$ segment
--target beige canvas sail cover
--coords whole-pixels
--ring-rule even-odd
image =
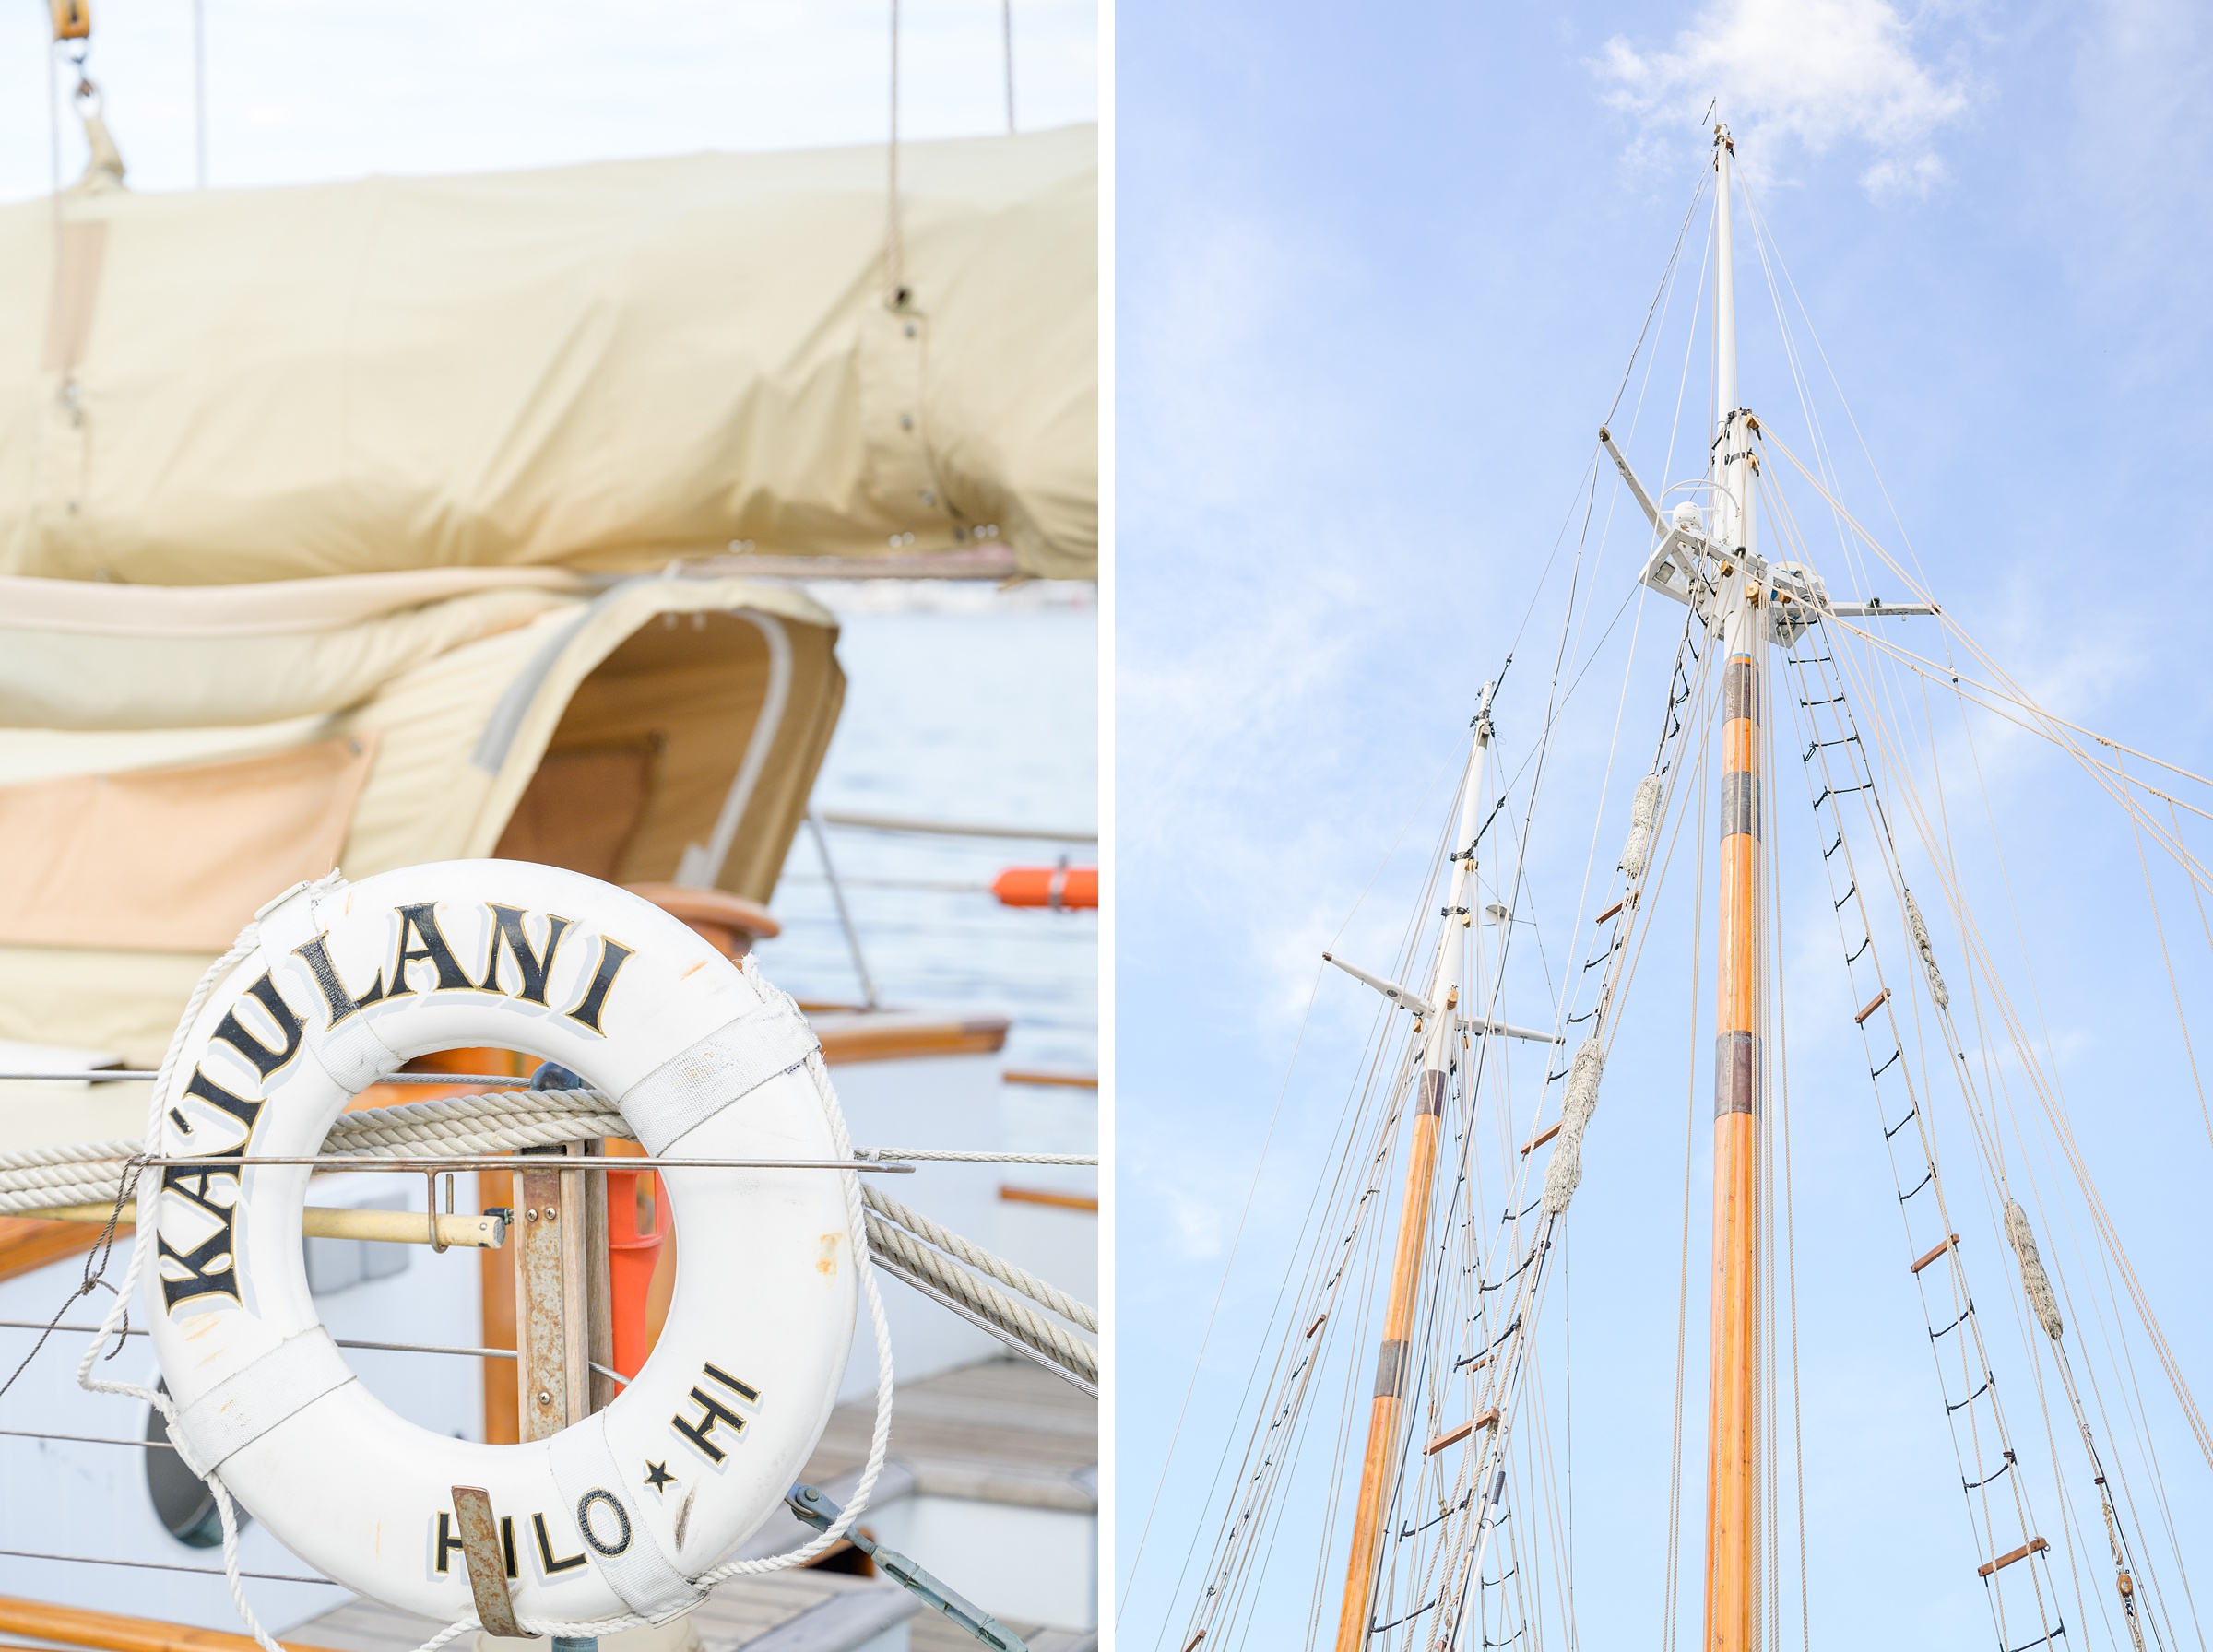
[[[1090,578],[1096,568],[1096,130],[1086,125],[1035,136],[905,146],[900,162],[905,303],[887,304],[883,148],[630,161],[497,176],[373,181],[290,189],[145,195],[112,189],[0,207],[0,572],[172,586],[463,565],[635,571],[744,546],[762,553],[853,556],[958,548],[998,536],[1036,574]]]
[[[833,618],[799,590],[741,580],[655,576],[588,579],[561,570],[444,569],[228,587],[149,588],[0,576],[0,1039],[112,1050],[136,1064],[157,1063],[194,981],[257,907],[296,881],[340,867],[350,877],[445,858],[499,856],[560,865],[617,882],[692,880],[767,901],[800,820],[843,699]]]

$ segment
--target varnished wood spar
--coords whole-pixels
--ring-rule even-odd
[[[1712,1280],[1710,1320],[1708,1594],[1709,1646],[1716,1652],[1752,1652],[1756,1605],[1754,1551],[1757,1513],[1757,1127],[1761,1032],[1760,997],[1762,881],[1759,668],[1749,655],[1736,655],[1724,665],[1724,707],[1720,970],[1715,1090]]]
[[[1767,613],[1741,557],[1722,581],[1720,638],[1723,703],[1711,1281],[1705,1617],[1707,1652],[1753,1652],[1758,1645],[1757,1529],[1758,1513],[1758,1140],[1764,1044],[1762,859],[1765,818],[1762,769]],[[1718,546],[1751,551],[1749,418],[1738,405],[1731,216],[1733,145],[1721,131],[1716,147],[1716,444],[1713,534]]]
[[[1494,684],[1485,686],[1462,790],[1452,871],[1428,1003],[1438,1007],[1426,1028],[1415,1092],[1416,1108],[1401,1208],[1400,1223],[1336,1641],[1336,1652],[1365,1652],[1382,1530],[1398,1452],[1414,1317],[1418,1305],[1458,996],[1457,977],[1469,890],[1475,863],[1473,842],[1492,728],[1488,714]]]
[[[1406,1380],[1410,1336],[1425,1254],[1443,1092],[1443,1073],[1424,1070],[1421,1075],[1421,1108],[1415,1119],[1382,1345],[1379,1354],[1337,1645],[1340,1652],[1357,1652],[1365,1646],[1381,1523],[1386,1511]],[[1433,1090],[1438,1110],[1429,1108]]]

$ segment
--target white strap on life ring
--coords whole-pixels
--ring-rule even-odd
[[[239,1451],[329,1392],[357,1378],[326,1330],[320,1325],[289,1339],[231,1374],[179,1413],[178,1428],[192,1443],[205,1469],[215,1470]]]
[[[782,1004],[764,1004],[715,1031],[638,1081],[619,1098],[619,1106],[648,1153],[658,1156],[678,1139],[773,1078],[797,1070],[820,1045],[814,1034],[787,1000]]]
[[[609,1408],[542,1441],[502,1447],[455,1441],[399,1418],[355,1377],[320,1324],[304,1279],[300,1228],[308,1169],[234,1161],[312,1155],[351,1097],[414,1056],[485,1045],[527,1051],[565,1066],[610,1096],[653,1153],[705,1159],[830,1159],[849,1154],[813,1035],[790,1000],[647,902],[579,875],[519,862],[454,862],[302,888],[259,914],[258,945],[215,985],[176,1047],[160,1093],[162,1157],[195,1161],[147,1174],[139,1195],[143,1297],[185,1458],[220,1480],[290,1550],[349,1589],[449,1622],[473,1611],[450,1502],[455,1484],[487,1487],[503,1530],[517,1617],[542,1625],[674,1617],[702,1599],[698,1578],[774,1513],[827,1421],[849,1348],[858,1280],[847,1173],[678,1168],[663,1173],[683,1245],[666,1328],[653,1355]]]
[[[556,1434],[549,1444],[553,1477],[572,1512],[579,1531],[611,1587],[630,1610],[650,1619],[663,1618],[699,1603],[706,1595],[669,1561],[646,1523],[633,1520],[628,1504],[609,1488],[621,1483],[621,1471],[599,1413]]]

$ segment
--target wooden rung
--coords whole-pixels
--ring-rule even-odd
[[[1305,1339],[1311,1339],[1317,1332],[1326,1321],[1327,1314],[1319,1315],[1305,1331]]]
[[[2046,1551],[2050,1545],[2041,1536],[2031,1538],[2027,1543],[1979,1567],[1977,1576],[1987,1578],[1997,1571],[2034,1553]]]
[[[1478,1428],[1495,1428],[1498,1423],[1500,1416],[1498,1409],[1495,1406],[1486,1409],[1473,1419],[1473,1426]]]
[[[1890,997],[1890,989],[1886,985],[1855,1017],[1855,1024],[1863,1025],[1871,1016],[1888,1001]]]
[[[1552,1139],[1559,1133],[1562,1127],[1562,1122],[1556,1121],[1539,1133],[1521,1149],[1521,1155],[1525,1156]]]
[[[1487,1352],[1473,1361],[1469,1368],[1471,1375],[1483,1369],[1491,1362],[1493,1355]]]
[[[1917,1275],[1958,1243],[1959,1235],[1953,1234],[1913,1262],[1910,1270],[1912,1274]]]
[[[1474,1431],[1476,1425],[1473,1421],[1466,1422],[1429,1441],[1424,1449],[1424,1456],[1431,1456],[1469,1437]]]
[[[1201,1626],[1192,1636],[1183,1648],[1183,1652],[1193,1652],[1205,1638],[1207,1632],[1205,1628]]]
[[[1605,923],[1622,912],[1627,903],[1626,896],[1598,914],[1594,922],[1600,924]]]

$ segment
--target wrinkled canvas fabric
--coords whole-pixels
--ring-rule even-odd
[[[225,584],[462,565],[638,571],[746,544],[760,553],[856,556],[958,548],[997,536],[1032,573],[1089,578],[1096,568],[1096,133],[1086,126],[1014,137],[907,145],[900,162],[905,307],[887,308],[883,285],[884,167],[882,147],[629,161],[512,174],[155,195],[112,190],[0,207],[0,572],[148,584]]]

